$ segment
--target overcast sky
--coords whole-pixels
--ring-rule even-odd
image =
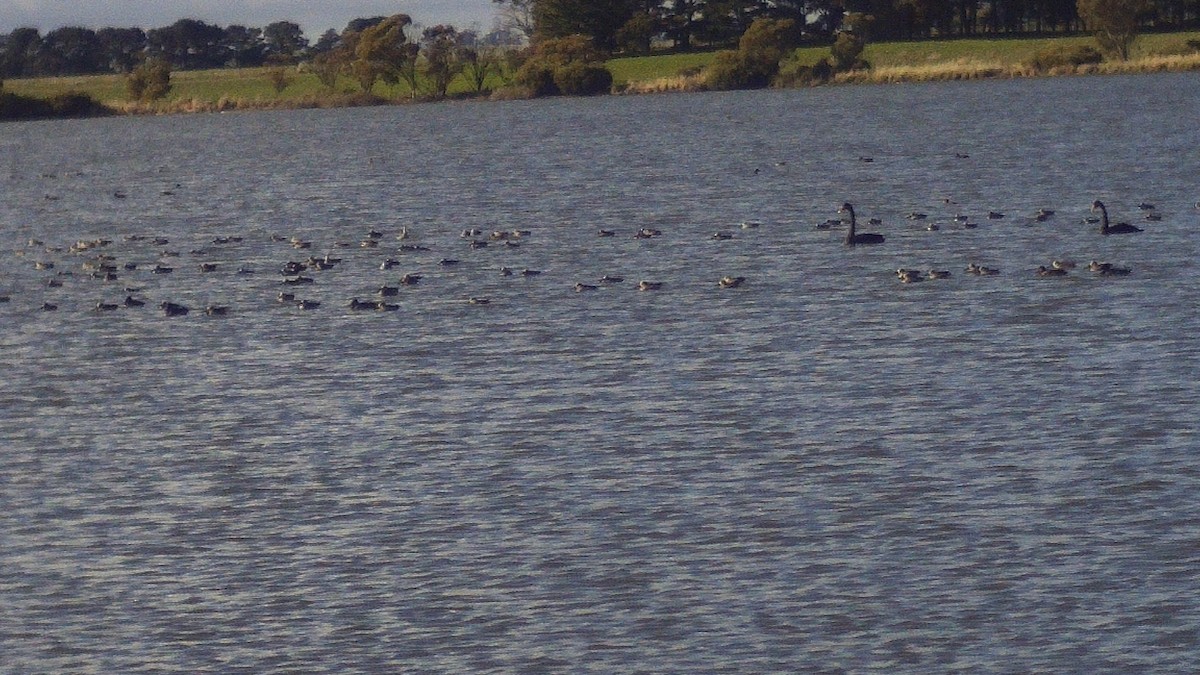
[[[277,21],[291,21],[300,25],[309,39],[314,41],[328,28],[340,31],[354,18],[406,13],[417,23],[426,26],[449,23],[459,29],[476,28],[484,32],[492,28],[496,5],[490,0],[0,0],[0,35],[19,27],[34,27],[45,33],[61,26],[81,26],[97,29],[105,27],[139,27],[147,29],[167,26],[182,18],[193,18],[224,27],[233,24],[260,28]]]

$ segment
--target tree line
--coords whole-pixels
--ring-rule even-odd
[[[354,18],[341,33],[331,29],[311,43],[298,24],[287,21],[274,22],[262,28],[239,25],[221,26],[194,19],[182,19],[169,26],[147,30],[139,28],[105,28],[98,30],[75,26],[62,27],[43,34],[35,28],[18,28],[7,34],[0,34],[0,77],[32,77],[132,72],[138,65],[150,59],[165,61],[172,69],[187,70],[289,64],[309,60],[338,49],[350,38],[384,21],[386,17]],[[480,38],[472,31],[455,31],[456,40],[470,43],[505,40],[505,32],[499,31]]]
[[[678,50],[699,46],[724,47],[735,45],[755,20],[762,19],[791,21],[799,42],[832,43],[848,16],[860,20],[853,29],[873,41],[990,35],[1048,34],[1091,30],[1079,13],[1076,0],[493,0],[510,20],[533,38],[555,38],[575,34],[588,35],[599,48],[647,51],[655,39],[666,39]],[[1139,27],[1166,30],[1182,30],[1200,25],[1200,0],[1148,0],[1135,3]]]

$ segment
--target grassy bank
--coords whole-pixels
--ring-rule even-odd
[[[1035,71],[1028,64],[1036,54],[1049,48],[1095,44],[1090,36],[1046,38],[960,39],[867,44],[863,57],[873,65],[870,70],[839,74],[834,81],[845,83],[876,83],[1031,76],[1049,74],[1151,72],[1171,70],[1200,70],[1200,54],[1186,45],[1189,40],[1200,40],[1200,32],[1143,35],[1136,41],[1131,61],[1103,63],[1047,73]],[[165,100],[151,104],[129,102],[124,76],[110,75],[6,80],[3,90],[23,96],[49,99],[69,94],[86,94],[110,109],[126,113],[159,113],[251,109],[353,106],[412,100],[408,85],[377,85],[370,95],[361,94],[353,81],[343,77],[334,90],[322,85],[314,74],[297,69],[288,69],[289,84],[280,92],[275,91],[267,67],[175,72],[171,78],[172,90]],[[612,59],[608,64],[618,90],[633,93],[703,90],[702,69],[713,60],[713,52]],[[806,47],[795,51],[793,65],[812,65],[830,54],[828,47]],[[450,88],[450,96],[471,95],[460,79]],[[496,89],[504,83],[494,77],[487,85]]]
[[[873,65],[870,70],[839,74],[834,81],[845,83],[881,83],[1070,74],[1121,73],[1200,70],[1200,54],[1187,45],[1189,40],[1200,40],[1200,32],[1142,35],[1135,44],[1131,60],[1124,62],[1107,61],[1099,65],[1082,66],[1069,72],[1062,70],[1045,73],[1032,69],[1029,64],[1038,53],[1055,47],[1096,46],[1091,36],[1040,38],[964,39],[877,43],[867,44],[862,57]],[[630,93],[695,90],[703,86],[697,71],[712,60],[713,53],[617,59],[609,62],[616,83]],[[829,47],[808,47],[795,50],[795,65],[811,66],[829,55]]]

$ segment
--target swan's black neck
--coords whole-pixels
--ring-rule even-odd
[[[1107,232],[1110,226],[1109,219],[1106,208],[1104,204],[1100,203],[1099,206],[1102,215],[1101,218],[1101,232]]]
[[[847,204],[844,208],[850,215],[850,221],[846,239],[846,243],[853,246],[856,232],[856,216],[853,207]]]

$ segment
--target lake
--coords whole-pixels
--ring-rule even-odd
[[[1200,662],[1200,474],[1195,461],[1200,394],[1198,74],[1164,74],[90,120],[0,124],[0,472],[0,670],[6,673],[697,672],[1193,672]],[[842,202],[853,203],[859,230],[884,234],[881,246],[843,246]],[[1092,201],[1145,232],[1101,236]],[[900,284],[897,268],[949,270],[947,279]],[[335,266],[284,276],[280,267],[312,258]],[[1078,263],[1063,277],[1035,275],[1054,260]],[[352,311],[351,299],[392,304],[395,311]],[[1090,272],[1092,260],[1131,270],[1122,276]],[[321,305],[309,310],[277,299],[281,291]],[[160,302],[188,305],[187,316],[166,316]],[[991,277],[966,273],[970,263],[1000,270]]]

